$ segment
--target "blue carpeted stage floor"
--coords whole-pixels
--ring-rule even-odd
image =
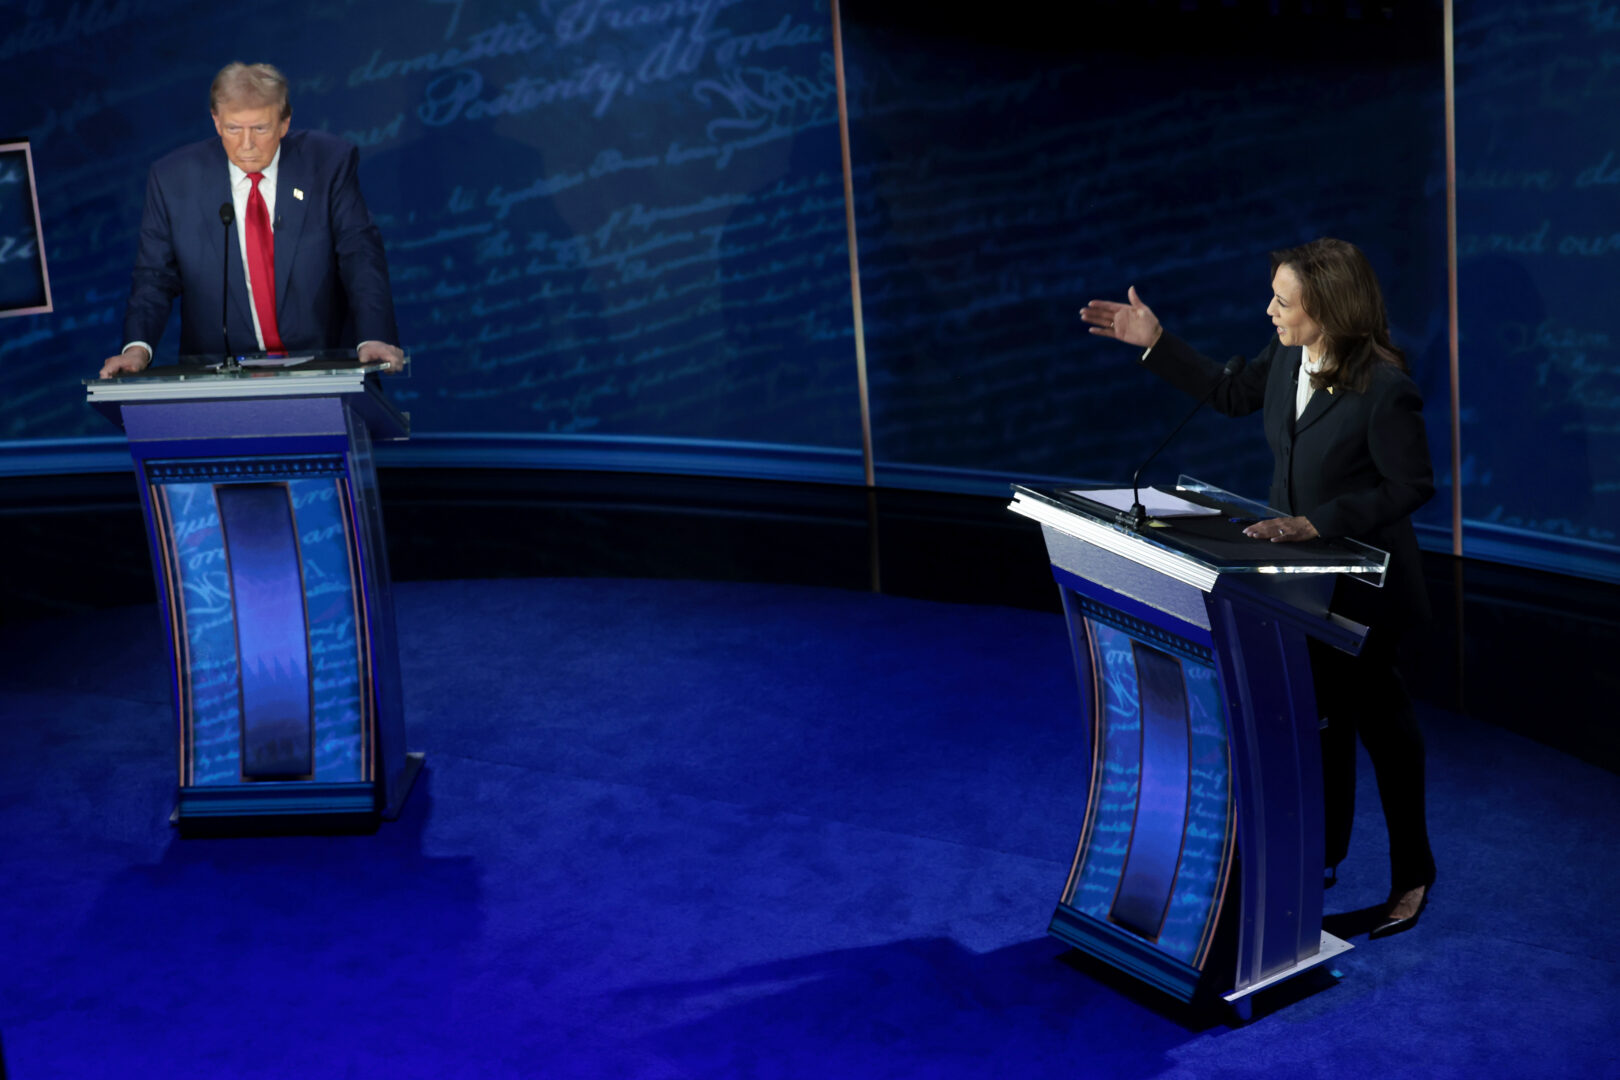
[[[157,615],[139,606],[0,630],[0,839],[0,1033],[11,1077],[1168,1077],[1620,1077],[1620,870],[1615,864],[1620,778],[1490,726],[1427,709],[1432,827],[1441,871],[1433,905],[1413,934],[1357,946],[1312,992],[1263,996],[1247,1027],[1188,1013],[1073,956],[1044,934],[1079,828],[1085,765],[1076,754],[1077,697],[1059,616],[814,588],[662,581],[556,579],[405,584],[397,592],[411,744],[429,763],[403,819],[372,836],[180,840],[167,824],[176,767]],[[1388,885],[1382,824],[1365,767],[1356,842],[1327,905],[1341,914],[1380,901]]]

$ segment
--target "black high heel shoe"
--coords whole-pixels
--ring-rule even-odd
[[[1411,915],[1397,918],[1386,915],[1385,920],[1372,929],[1369,934],[1369,940],[1391,936],[1411,929],[1416,926],[1432,895],[1432,884],[1420,887],[1424,890],[1416,909]],[[1391,911],[1396,902],[1403,898],[1404,894],[1391,899]]]

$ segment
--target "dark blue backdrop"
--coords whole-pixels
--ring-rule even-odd
[[[1620,275],[1620,11],[1613,4],[1527,5],[1494,2],[1462,4],[1457,24],[1459,284],[1465,551],[1489,557],[1539,561],[1612,577],[1620,574],[1620,311],[1613,302]]]
[[[858,479],[860,432],[829,8],[824,0],[334,0],[220,5],[177,0],[0,0],[7,128],[33,139],[57,312],[0,324],[0,455],[10,471],[27,471],[31,451],[110,435],[73,386],[117,347],[146,165],[176,144],[210,136],[205,87],[226,59],[271,59],[293,78],[294,124],[337,130],[363,146],[362,180],[388,246],[402,333],[417,370],[393,388],[417,429],[418,459],[478,445],[489,464],[545,462],[548,448],[569,447],[577,463],[628,445],[657,449],[671,470],[723,449],[737,471],[775,455],[823,479]],[[1328,233],[1361,243],[1385,281],[1394,329],[1424,386],[1441,493],[1421,515],[1431,544],[1450,547],[1450,422],[1446,319],[1441,5],[1304,4],[1239,0],[1085,5],[1086,32],[1066,33],[1039,4],[955,15],[935,4],[854,2],[844,6],[855,202],[877,467],[882,484],[991,489],[1014,477],[1119,481],[1185,407],[1175,393],[1135,369],[1126,350],[1081,334],[1075,308],[1134,284],[1175,330],[1217,356],[1256,351],[1266,338],[1267,251]],[[1547,11],[1488,0],[1457,5],[1465,541],[1476,554],[1620,577],[1615,319],[1605,304],[1618,240],[1611,210],[1619,173],[1613,27],[1597,5]],[[1185,470],[1248,492],[1263,492],[1268,471],[1257,423],[1200,419],[1153,479]],[[133,64],[105,64],[113,46]]]
[[[1132,283],[1168,325],[1212,356],[1255,355],[1271,334],[1269,252],[1324,235],[1349,237],[1366,250],[1385,281],[1396,338],[1413,353],[1445,328],[1444,194],[1426,189],[1430,176],[1444,176],[1440,8],[1417,5],[1402,20],[1274,16],[1267,6],[1096,5],[1077,39],[1030,5],[983,26],[982,13],[951,20],[925,5],[906,15],[849,13],[853,156],[877,456],[880,466],[937,464],[1009,474],[1042,473],[1114,481],[1126,477],[1191,403],[1136,368],[1133,350],[1083,335],[1075,309],[1092,296],[1121,299]],[[1257,416],[1237,423],[1210,415],[1189,431],[1152,477],[1173,481],[1179,466],[1234,489],[1263,494],[1271,471]],[[1440,461],[1450,444],[1447,402],[1440,394],[1428,410]]]

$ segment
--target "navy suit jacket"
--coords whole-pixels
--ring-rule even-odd
[[[281,142],[276,186],[274,242],[277,324],[286,349],[351,349],[366,340],[399,344],[382,240],[361,195],[357,176],[358,150],[345,140],[317,131],[291,131]],[[174,298],[181,297],[181,354],[222,355],[222,266],[229,264],[229,343],[237,354],[257,350],[236,225],[223,226],[218,210],[231,201],[228,159],[218,138],[182,147],[156,162],[150,170],[131,293],[125,312],[124,342],[144,341],[155,346],[167,322]]]
[[[1324,538],[1351,537],[1390,552],[1391,562],[1385,588],[1377,590],[1347,580],[1336,589],[1333,609],[1349,618],[1396,634],[1408,624],[1426,619],[1430,612],[1417,542],[1409,516],[1435,493],[1418,387],[1405,372],[1390,364],[1377,364],[1365,393],[1338,388],[1316,391],[1296,421],[1295,403],[1303,349],[1281,346],[1274,335],[1264,350],[1239,373],[1217,388],[1211,404],[1226,415],[1241,416],[1263,408],[1264,431],[1275,457],[1269,504],[1291,515],[1305,516]],[[1148,354],[1143,364],[1178,387],[1201,398],[1221,375],[1222,366],[1166,331]]]

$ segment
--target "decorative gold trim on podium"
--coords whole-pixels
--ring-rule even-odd
[[[1092,707],[1090,721],[1092,728],[1091,746],[1092,756],[1085,812],[1073,862],[1061,896],[1062,904],[1073,907],[1074,893],[1094,825],[1095,807],[1102,780],[1101,745],[1103,720],[1100,687],[1100,659],[1097,653],[1096,635],[1092,631],[1090,620],[1082,614],[1077,617],[1086,635],[1087,653],[1091,671],[1089,691]]]
[[[1227,764],[1227,790],[1225,832],[1226,836],[1224,852],[1218,871],[1219,888],[1209,914],[1194,960],[1194,966],[1200,970],[1204,968],[1219,925],[1231,879],[1232,861],[1235,848],[1237,830],[1235,826],[1235,789],[1230,756],[1230,742]],[[1229,732],[1231,723],[1228,716],[1226,722]]]
[[[163,586],[170,617],[171,647],[175,677],[174,693],[178,717],[179,773],[181,786],[193,785],[195,764],[189,634],[178,564],[179,560],[167,485],[148,483],[148,489],[158,535],[159,553],[158,562],[164,577]]]
[[[351,580],[351,601],[355,623],[358,684],[358,704],[361,728],[361,781],[374,782],[376,778],[376,740],[374,672],[370,647],[370,628],[364,599],[365,591],[358,551],[358,540],[353,521],[353,504],[347,476],[339,475],[334,478],[340,500],[346,552]]]

